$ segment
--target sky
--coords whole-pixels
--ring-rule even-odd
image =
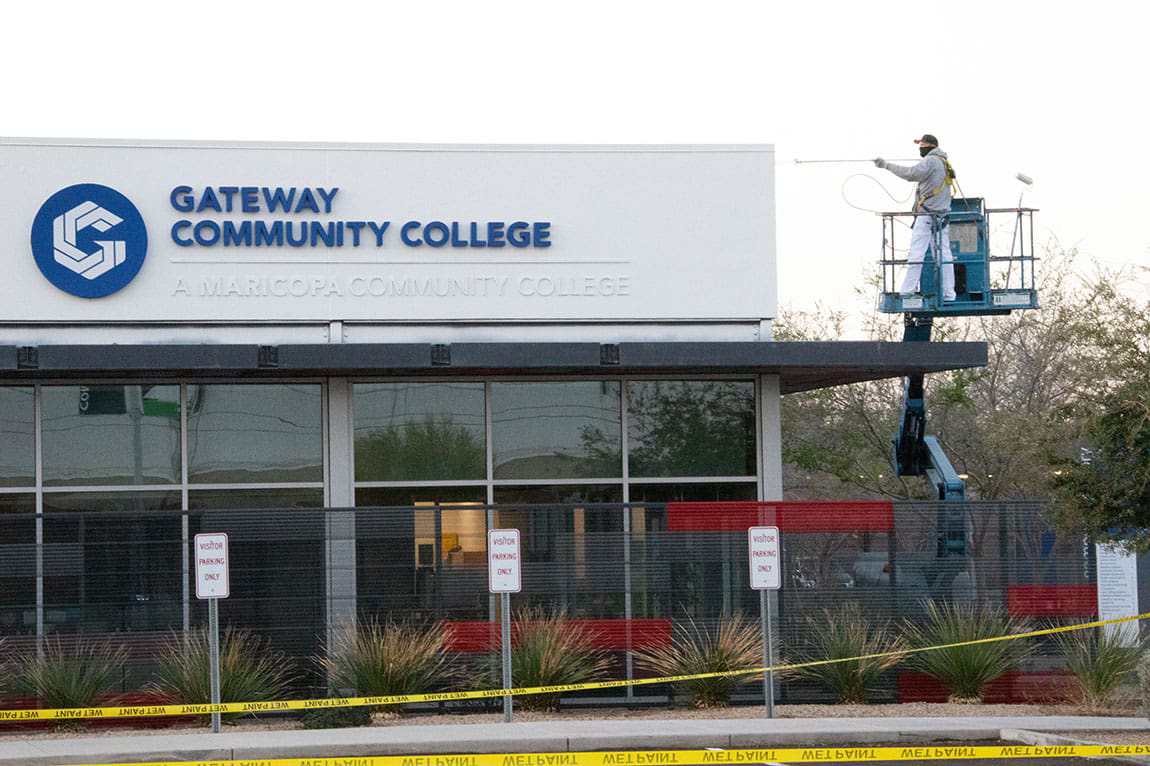
[[[855,291],[880,252],[880,219],[850,206],[897,208],[872,181],[847,177],[861,172],[879,179],[896,197],[906,198],[910,186],[868,164],[796,165],[794,159],[914,157],[914,137],[933,132],[951,157],[964,192],[1003,207],[1019,201],[1018,171],[1035,179],[1023,201],[1038,208],[1038,240],[1078,248],[1083,272],[1093,260],[1113,269],[1150,263],[1150,234],[1144,222],[1150,197],[1150,155],[1141,144],[1148,127],[1146,30],[1150,9],[1138,3],[972,2],[955,3],[855,2],[730,3],[726,2],[413,2],[107,2],[101,6],[60,1],[7,4],[0,39],[0,134],[12,137],[56,137],[413,143],[767,143],[776,146],[779,292],[781,305],[810,311],[819,306],[864,312],[877,296]]]

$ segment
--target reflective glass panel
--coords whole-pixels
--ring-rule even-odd
[[[708,501],[757,500],[757,484],[753,482],[726,482],[718,483],[631,484],[629,496],[632,503],[645,502]]]
[[[45,623],[47,632],[108,633],[138,631],[165,631],[182,627],[182,532],[181,497],[178,491],[152,492],[53,492],[44,494],[44,579]]]
[[[189,494],[189,510],[208,510],[318,508],[323,507],[323,490],[318,488],[270,488],[268,489],[243,489],[191,490]]]
[[[196,483],[234,483],[323,481],[322,397],[320,384],[214,384],[188,386],[188,441],[189,481]]]
[[[444,618],[455,620],[485,620],[487,607],[486,572],[486,514],[483,487],[434,487],[430,488],[361,488],[357,490],[356,549],[358,607],[363,616],[380,617],[397,611],[407,617]]]
[[[323,510],[323,492],[316,488],[252,489],[236,490],[194,490],[189,492],[189,533],[228,533],[230,560],[230,596],[219,604],[221,623],[245,628],[269,640],[273,648],[296,658],[304,658],[317,651],[326,620],[325,571],[335,572],[338,568],[338,535],[333,529],[330,565],[325,556],[327,512]],[[193,600],[192,623],[203,626],[208,619],[204,601]],[[308,672],[306,659],[297,666]]]
[[[180,482],[180,432],[179,387],[175,385],[94,385],[90,386],[45,386],[42,390],[43,475],[46,486],[171,484]]]
[[[575,618],[621,618],[624,614],[624,545],[623,526],[624,510],[620,507],[585,507],[579,504],[620,503],[623,487],[615,485],[570,485],[558,486],[496,487],[495,526],[519,529],[524,563],[522,601],[551,608],[559,607]]]
[[[749,381],[631,381],[627,386],[630,475],[637,477],[716,476],[754,476],[756,471],[754,383]]]
[[[632,483],[630,488],[631,544],[633,610],[637,617],[670,618],[681,614],[708,621],[751,600],[757,606],[757,595],[746,584],[746,534],[748,511],[735,504],[712,509],[696,507],[665,507],[665,503],[712,501],[754,501],[757,496],[757,482],[642,484]]]
[[[356,481],[452,480],[485,478],[484,387],[481,383],[376,383],[354,385],[354,416]]]
[[[0,387],[0,445],[0,486],[31,486],[35,484],[34,389],[30,387]]]
[[[34,494],[0,494],[0,637],[34,634],[36,629],[35,498]]]
[[[494,479],[602,478],[622,476],[621,448],[620,383],[611,381],[580,381],[572,382],[497,383],[491,385],[493,429]]]

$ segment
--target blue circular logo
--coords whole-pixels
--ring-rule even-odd
[[[99,298],[115,293],[131,282],[143,265],[147,250],[147,231],[139,211],[126,197],[114,189],[98,184],[87,183],[70,186],[55,193],[44,202],[35,216],[31,233],[32,253],[41,272],[56,287],[74,296],[85,298]]]

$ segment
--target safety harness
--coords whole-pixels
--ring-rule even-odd
[[[932,189],[920,195],[916,201],[916,209],[927,212],[924,206],[924,203],[936,196],[945,188],[949,185],[953,196],[956,192],[955,185],[956,173],[947,158],[937,155],[933,155],[943,163],[945,172],[942,182]]]

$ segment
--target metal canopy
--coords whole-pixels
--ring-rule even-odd
[[[925,343],[831,341],[823,342],[635,342],[613,344],[583,343],[326,344],[308,344],[272,346],[191,344],[0,346],[0,382],[56,378],[171,377],[179,376],[256,377],[330,375],[383,376],[503,376],[533,374],[560,375],[746,373],[780,375],[782,394],[864,381],[984,366],[988,362],[985,342]]]

